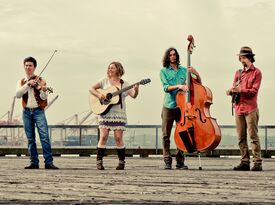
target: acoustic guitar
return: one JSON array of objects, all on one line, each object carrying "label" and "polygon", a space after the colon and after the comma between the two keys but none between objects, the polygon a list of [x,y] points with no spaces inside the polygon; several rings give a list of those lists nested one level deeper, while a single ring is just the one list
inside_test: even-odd
[{"label": "acoustic guitar", "polygon": [[141,84],[139,85],[144,85],[150,83],[151,81],[149,78],[148,79],[144,79],[131,85],[124,88],[120,89],[115,86],[112,86],[106,89],[97,89],[97,93],[98,92],[106,96],[106,99],[102,100],[100,100],[95,96],[92,93],[90,96],[90,106],[93,113],[98,114],[105,114],[111,109],[112,105],[118,104],[120,102],[121,98],[120,94],[132,88],[136,85]]}]

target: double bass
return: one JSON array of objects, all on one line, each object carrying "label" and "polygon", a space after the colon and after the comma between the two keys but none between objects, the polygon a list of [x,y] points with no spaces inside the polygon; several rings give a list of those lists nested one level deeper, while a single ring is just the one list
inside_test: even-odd
[{"label": "double bass", "polygon": [[[176,127],[174,137],[175,143],[178,148],[183,151],[190,153],[198,152],[203,151],[211,151],[215,149],[219,144],[221,139],[221,132],[215,118],[211,117],[209,109],[212,102],[212,93],[210,89],[197,82],[192,78],[189,70],[187,68],[186,85],[189,89],[185,92],[181,90],[178,91],[176,97],[176,102],[178,107],[180,111],[180,115],[176,121]],[[188,51],[187,66],[190,67],[191,63],[190,57],[192,53],[194,47],[194,38],[189,34],[188,39],[189,43],[187,51]]]}]

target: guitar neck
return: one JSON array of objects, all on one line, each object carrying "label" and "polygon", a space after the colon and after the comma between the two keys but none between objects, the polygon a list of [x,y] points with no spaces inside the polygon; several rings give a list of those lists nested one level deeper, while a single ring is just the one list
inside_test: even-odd
[{"label": "guitar neck", "polygon": [[138,83],[135,83],[131,85],[121,89],[113,93],[112,92],[113,97],[122,93],[134,87],[135,85],[140,84],[140,82],[136,82]]}]

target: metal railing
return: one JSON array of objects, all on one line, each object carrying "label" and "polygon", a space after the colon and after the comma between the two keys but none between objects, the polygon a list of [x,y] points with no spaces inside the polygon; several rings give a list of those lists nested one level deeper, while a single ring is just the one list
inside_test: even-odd
[{"label": "metal railing", "polygon": [[[49,133],[53,147],[61,147],[84,146],[96,146],[98,140],[99,134],[97,125],[49,125]],[[161,125],[128,125],[126,130],[124,133],[124,139],[125,145],[129,148],[153,148],[157,150],[162,147],[162,142]],[[20,146],[25,147],[27,143],[27,139],[22,125],[0,125],[0,146]],[[222,134],[222,139],[218,148],[233,149],[238,148],[236,133],[234,125],[221,125],[220,127]],[[259,128],[259,134],[262,150],[275,149],[275,125],[261,125]],[[111,131],[108,141],[108,146],[115,146],[115,142]],[[174,139],[172,141],[173,131],[172,129],[171,140],[171,148],[175,148]],[[38,144],[39,146],[39,140],[37,140]]]}]

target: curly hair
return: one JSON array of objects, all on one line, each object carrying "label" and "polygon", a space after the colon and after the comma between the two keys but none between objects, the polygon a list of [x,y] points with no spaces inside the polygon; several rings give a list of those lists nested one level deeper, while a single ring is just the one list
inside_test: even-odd
[{"label": "curly hair", "polygon": [[169,57],[170,53],[170,52],[174,50],[176,54],[176,58],[177,62],[176,62],[179,66],[180,62],[180,59],[178,51],[173,47],[171,47],[166,50],[162,61],[163,67],[167,67],[165,68],[169,67],[170,63]]}]

